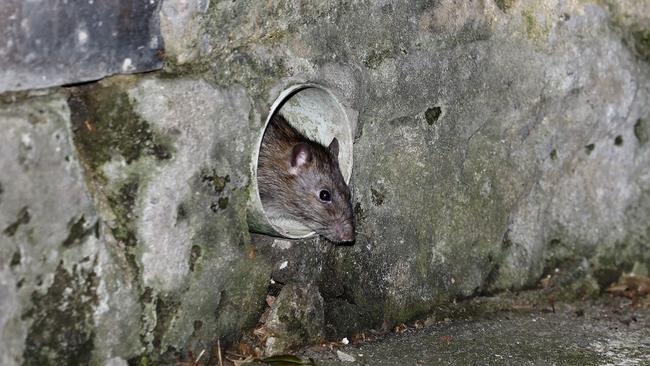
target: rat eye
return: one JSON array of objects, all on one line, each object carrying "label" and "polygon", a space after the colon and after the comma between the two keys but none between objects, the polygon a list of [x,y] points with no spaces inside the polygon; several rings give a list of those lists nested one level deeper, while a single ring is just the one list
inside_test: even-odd
[{"label": "rat eye", "polygon": [[321,190],[319,193],[319,197],[321,201],[328,202],[332,201],[331,200],[331,193],[327,190]]}]

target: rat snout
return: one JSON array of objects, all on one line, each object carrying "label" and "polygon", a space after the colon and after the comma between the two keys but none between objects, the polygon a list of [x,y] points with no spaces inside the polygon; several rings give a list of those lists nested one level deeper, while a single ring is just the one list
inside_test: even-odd
[{"label": "rat snout", "polygon": [[341,242],[350,242],[354,240],[354,226],[349,222],[338,222],[334,224],[333,230],[336,236]]}]

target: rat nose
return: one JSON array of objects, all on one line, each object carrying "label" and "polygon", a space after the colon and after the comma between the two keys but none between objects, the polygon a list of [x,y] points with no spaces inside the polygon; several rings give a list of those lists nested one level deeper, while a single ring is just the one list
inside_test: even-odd
[{"label": "rat nose", "polygon": [[354,228],[352,224],[347,222],[342,222],[344,223],[339,222],[334,225],[334,231],[338,239],[343,242],[350,242],[354,240]]}]

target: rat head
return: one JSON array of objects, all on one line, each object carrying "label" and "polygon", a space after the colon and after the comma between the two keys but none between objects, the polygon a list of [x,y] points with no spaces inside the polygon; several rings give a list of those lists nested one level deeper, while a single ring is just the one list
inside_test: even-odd
[{"label": "rat head", "polygon": [[349,188],[345,182],[340,170],[338,161],[339,145],[338,141],[335,137],[327,148],[317,143],[311,142],[296,143],[290,151],[287,161],[288,179],[295,197],[289,205],[289,213],[304,223],[319,234],[334,242],[350,242],[354,240],[354,225],[353,214],[350,200],[351,196]]}]

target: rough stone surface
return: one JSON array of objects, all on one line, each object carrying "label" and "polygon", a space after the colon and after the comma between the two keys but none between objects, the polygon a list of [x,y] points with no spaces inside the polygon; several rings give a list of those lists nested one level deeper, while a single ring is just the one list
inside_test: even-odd
[{"label": "rough stone surface", "polygon": [[604,365],[646,365],[650,360],[650,310],[644,309],[617,308],[602,305],[576,304],[559,306],[555,312],[532,309],[511,309],[480,316],[474,319],[434,323],[423,329],[410,329],[402,334],[390,334],[381,340],[342,348],[343,352],[353,355],[357,362],[342,362],[333,351],[325,351],[308,353],[319,365],[328,366],[365,365],[382,366],[405,365],[563,365],[569,366]]},{"label": "rough stone surface", "polygon": [[244,2],[212,4],[205,17],[204,32],[210,35],[209,52],[200,62],[168,70],[201,72],[219,84],[239,84],[247,88],[262,115],[278,91],[295,81],[310,80],[334,89],[352,109],[358,110],[353,187],[357,219],[357,240],[355,246],[328,251],[318,286],[325,301],[325,319],[329,337],[340,337],[360,328],[393,324],[433,310],[438,302],[504,289],[528,287],[555,267],[578,268],[602,287],[636,263],[648,265],[648,170],[650,155],[644,133],[649,111],[649,67],[645,56],[647,0],[622,4],[582,1],[464,2],[434,2],[325,3],[308,5],[295,3],[255,5]]},{"label": "rough stone surface", "polygon": [[[130,313],[136,303],[128,295],[128,283],[124,283],[108,258],[111,254],[104,249],[102,225],[86,188],[84,177],[71,140],[69,111],[64,95],[54,94],[0,103],[0,123],[3,129],[0,145],[0,169],[3,173],[0,180],[0,284],[1,360],[2,365],[83,364],[95,359],[94,349],[103,348],[109,353],[128,354],[133,346],[128,342],[130,334],[137,338],[137,329],[129,327],[138,322],[137,315]],[[117,304],[122,312],[118,322],[114,322],[115,310],[107,306]],[[114,347],[99,347],[112,342]]]},{"label": "rough stone surface", "polygon": [[189,350],[196,356],[203,349],[191,349],[200,346],[210,351],[212,343],[219,337],[224,345],[235,341],[240,331],[254,325],[261,313],[270,272],[265,264],[256,259],[246,228],[245,211],[249,167],[248,142],[249,100],[241,88],[221,89],[200,81],[186,80],[135,79],[126,77],[105,81],[96,86],[78,89],[69,100],[74,109],[73,120],[77,127],[75,139],[82,160],[92,178],[92,187],[110,236],[119,248],[134,279],[142,310],[141,344],[148,353],[165,354],[158,362],[171,362]]},{"label": "rough stone surface", "polygon": [[[390,2],[166,2],[162,12],[163,33],[170,42],[166,69],[156,75],[114,78],[68,90],[72,128],[62,96],[3,95],[1,116],[0,237],[0,286],[3,364],[55,362],[173,363],[210,347],[218,337],[227,346],[259,321],[270,277],[289,288],[306,288],[309,299],[322,299],[323,315],[312,324],[328,337],[339,339],[366,328],[385,328],[434,311],[455,299],[532,286],[549,273],[568,273],[566,296],[594,296],[624,271],[647,271],[650,266],[650,87],[648,1],[468,1]],[[352,184],[358,236],[354,246],[334,246],[320,239],[290,241],[248,235],[245,208],[249,191],[251,143],[259,134],[271,104],[286,86],[307,81],[322,84],[335,92],[348,109],[358,114]],[[65,330],[52,339],[50,330],[57,326]]]},{"label": "rough stone surface", "polygon": [[111,74],[141,72],[159,69],[162,65],[163,40],[160,34],[158,16],[159,0],[133,2],[122,0],[93,0],[78,2],[33,0],[35,1],[7,0],[0,3],[0,31],[3,35],[0,45],[0,92],[33,89],[100,79]]},{"label": "rough stone surface", "polygon": [[266,355],[283,354],[288,349],[307,344],[320,342],[323,338],[323,300],[316,288],[310,285],[300,285],[291,284],[284,286],[271,306],[270,311],[265,323],[265,328],[271,335],[266,341]]},{"label": "rough stone surface", "polygon": [[207,45],[205,35],[200,33],[200,26],[203,14],[205,14],[210,4],[210,0],[167,0],[162,3],[160,13],[160,21],[161,33],[165,41],[165,56],[169,59],[173,59],[176,64],[184,64],[195,60],[204,52]]},{"label": "rough stone surface", "polygon": [[315,237],[311,239],[301,240],[293,240],[282,238],[276,238],[264,235],[256,234],[252,234],[251,239],[258,252],[264,259],[272,267],[271,278],[275,281],[282,284],[292,283],[297,284],[312,284],[316,282],[321,278],[325,260],[327,253],[336,250],[335,246],[325,239]]},{"label": "rough stone surface", "polygon": [[208,360],[213,343],[219,338],[224,346],[233,343],[243,331],[254,326],[261,315],[271,270],[256,254],[247,231],[245,213],[250,156],[248,152],[250,101],[241,88],[219,89],[201,81],[122,77],[71,90],[68,97],[58,94],[3,101],[0,118],[3,127],[0,189],[1,284],[2,364],[103,364],[107,362],[173,362],[206,349]]}]

